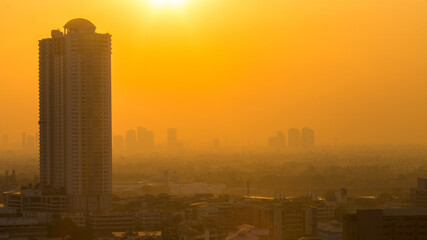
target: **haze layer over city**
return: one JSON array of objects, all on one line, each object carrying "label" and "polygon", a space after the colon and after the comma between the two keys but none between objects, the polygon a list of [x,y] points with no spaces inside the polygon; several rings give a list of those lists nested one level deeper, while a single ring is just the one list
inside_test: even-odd
[{"label": "haze layer over city", "polygon": [[334,143],[363,145],[370,144],[427,144],[426,121],[425,73],[426,3],[420,0],[396,1],[381,0],[319,1],[291,1],[273,0],[266,3],[243,0],[187,0],[180,4],[152,4],[149,0],[65,1],[48,0],[42,1],[1,1],[0,70],[2,74],[0,104],[3,113],[0,124],[0,134],[8,134],[11,142],[19,142],[22,132],[36,133],[38,120],[37,85],[37,46],[33,40],[46,37],[46,29],[61,29],[63,24],[72,18],[83,17],[95,22],[100,32],[107,32],[113,34],[112,79],[113,134],[124,134],[128,129],[143,126],[156,132],[156,143],[166,143],[166,128],[179,128],[182,139],[197,143],[219,138],[225,144],[264,144],[266,138],[278,130],[309,127],[317,130],[317,143],[329,146]]},{"label": "haze layer over city", "polygon": [[17,1],[5,0],[0,3],[0,239],[19,240],[23,239],[172,240],[350,240],[427,239],[427,112],[426,81],[427,3],[423,0],[392,1],[378,0],[319,1],[275,0],[264,1],[242,0],[69,0]]}]

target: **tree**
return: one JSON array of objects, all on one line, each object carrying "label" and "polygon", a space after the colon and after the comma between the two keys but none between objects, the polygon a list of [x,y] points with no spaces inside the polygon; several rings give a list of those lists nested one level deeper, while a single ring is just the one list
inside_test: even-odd
[{"label": "tree", "polygon": [[49,237],[58,238],[72,237],[70,239],[87,240],[93,239],[92,236],[92,231],[88,228],[81,228],[77,227],[75,223],[70,219],[68,218],[63,218],[65,219],[60,219],[55,221],[49,226],[48,227],[48,233]]}]

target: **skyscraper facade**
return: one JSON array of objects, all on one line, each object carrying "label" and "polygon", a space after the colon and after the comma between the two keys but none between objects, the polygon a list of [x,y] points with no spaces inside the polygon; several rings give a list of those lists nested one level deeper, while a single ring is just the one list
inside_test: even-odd
[{"label": "skyscraper facade", "polygon": [[111,35],[95,33],[96,28],[94,24],[84,19],[73,19],[64,25],[64,32],[53,30],[50,38],[39,40],[39,102],[40,160],[40,179],[42,188],[62,191],[67,195],[68,209],[87,211],[107,210],[111,207],[112,187],[111,99]]},{"label": "skyscraper facade", "polygon": [[270,148],[274,149],[275,151],[279,151],[284,149],[285,148],[286,140],[285,136],[280,130],[279,132],[278,130],[277,135],[278,136],[270,137],[268,143]]}]

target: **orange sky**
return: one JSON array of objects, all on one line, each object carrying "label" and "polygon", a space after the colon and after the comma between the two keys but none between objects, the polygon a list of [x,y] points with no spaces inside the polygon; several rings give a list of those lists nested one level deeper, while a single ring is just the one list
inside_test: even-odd
[{"label": "orange sky", "polygon": [[232,142],[265,144],[268,137],[277,131],[308,126],[316,130],[318,144],[332,144],[336,138],[341,144],[427,144],[427,1],[421,0],[190,0],[180,8],[152,8],[143,0],[0,0],[0,134],[9,134],[12,141],[18,141],[21,132],[36,132],[38,117],[38,72],[38,40],[50,36],[50,30],[61,28],[70,19],[80,17],[89,19],[98,27],[97,32],[113,34],[113,134],[122,134],[130,127],[142,126],[155,131],[157,142],[164,142],[167,127],[178,127],[181,139],[191,139],[195,142],[220,138]]}]

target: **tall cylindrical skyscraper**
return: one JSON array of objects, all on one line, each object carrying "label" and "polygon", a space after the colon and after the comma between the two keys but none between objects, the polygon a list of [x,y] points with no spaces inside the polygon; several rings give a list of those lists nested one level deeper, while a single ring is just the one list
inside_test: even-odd
[{"label": "tall cylindrical skyscraper", "polygon": [[39,78],[40,174],[42,188],[47,191],[60,191],[67,195],[68,210],[89,211],[107,210],[111,208],[112,186],[111,99],[111,35],[95,33],[96,27],[89,21],[84,19],[73,19],[64,25],[64,32],[53,30],[50,38],[39,40]]}]

